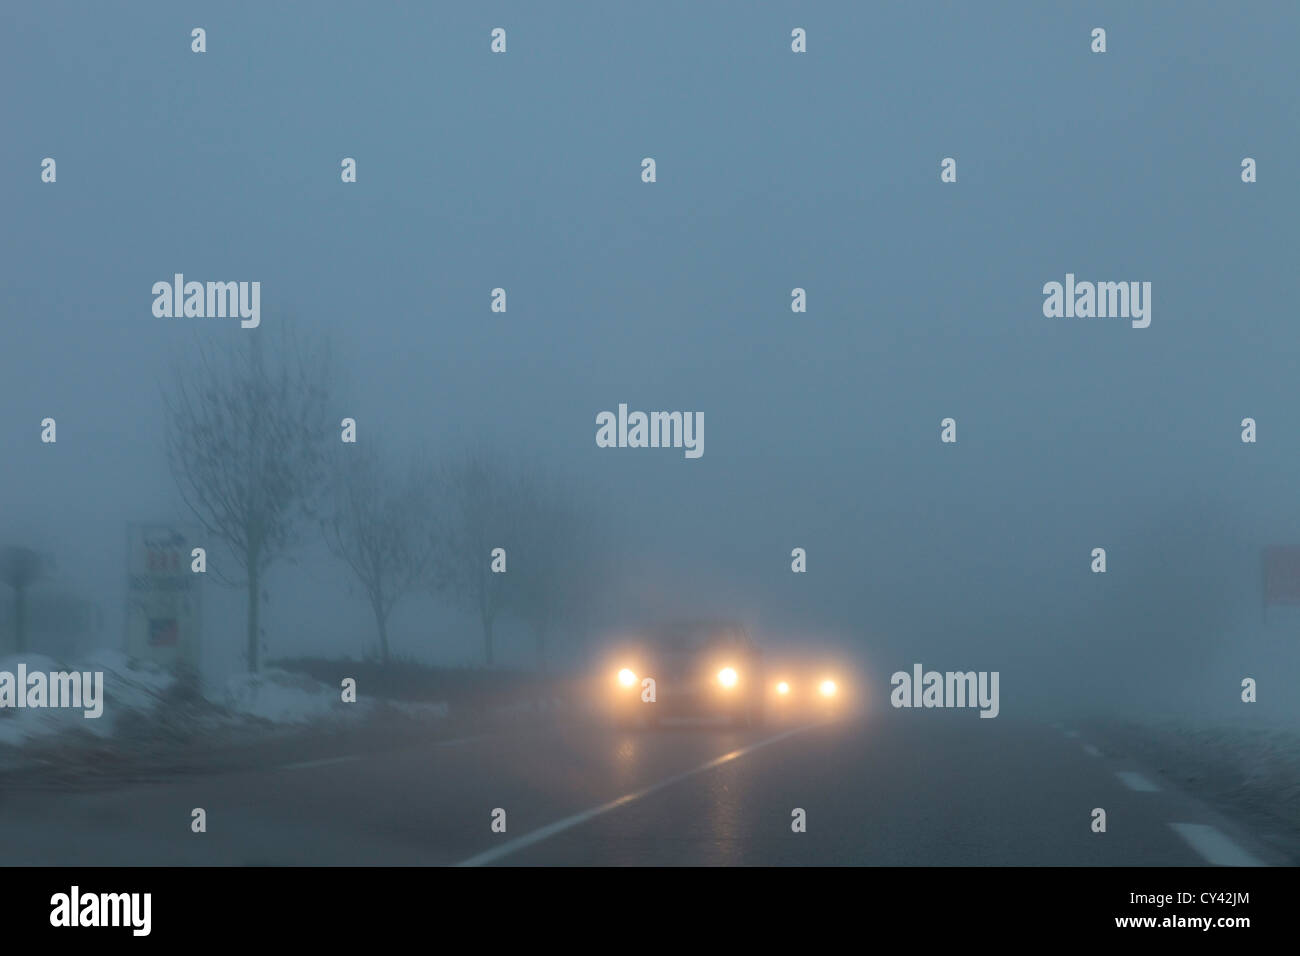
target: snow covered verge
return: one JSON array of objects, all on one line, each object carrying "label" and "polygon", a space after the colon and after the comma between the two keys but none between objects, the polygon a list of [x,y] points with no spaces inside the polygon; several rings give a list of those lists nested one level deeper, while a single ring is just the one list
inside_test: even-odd
[{"label": "snow covered verge", "polygon": [[20,663],[31,673],[102,672],[102,717],[87,719],[83,708],[0,706],[0,779],[25,787],[97,787],[280,764],[295,755],[324,759],[341,752],[424,744],[430,740],[573,719],[573,687],[562,677],[499,669],[429,666],[407,661],[385,663],[322,659],[270,661],[259,674],[239,674],[203,690],[152,664],[113,650],[101,650],[74,660],[61,661],[33,653],[0,657],[0,671],[17,675]]},{"label": "snow covered verge", "polygon": [[83,707],[32,707],[0,706],[0,770],[18,769],[28,763],[77,762],[74,754],[81,753],[85,762],[105,757],[128,760],[163,751],[183,752],[198,745],[225,745],[271,734],[346,729],[365,723],[371,717],[396,715],[406,721],[440,720],[448,715],[446,703],[386,705],[360,695],[356,702],[344,702],[341,687],[324,684],[306,675],[273,668],[232,677],[223,686],[202,696],[153,663],[131,658],[119,651],[102,649],[75,660],[61,661],[34,652],[0,657],[0,671],[14,675],[12,687],[23,665],[27,674],[67,672],[102,673],[102,716],[88,719]]},{"label": "snow covered verge", "polygon": [[[0,709],[0,745],[17,747],[64,733],[79,731],[103,738],[111,737],[120,730],[122,721],[128,715],[152,712],[174,684],[174,678],[154,665],[133,661],[118,651],[98,650],[75,662],[65,663],[36,653],[14,654],[0,657],[0,672],[17,675],[23,665],[27,674],[65,672],[102,673],[103,711],[98,718],[87,718],[85,709],[77,707],[22,707],[6,706]],[[17,688],[18,693],[25,693],[25,688]]]},{"label": "snow covered verge", "polygon": [[308,676],[277,669],[268,669],[256,674],[245,674],[232,677],[226,683],[223,704],[234,714],[282,725],[318,724],[322,722],[362,717],[369,714],[373,704],[364,697],[352,703],[344,703],[341,689],[330,688]]},{"label": "snow covered verge", "polygon": [[1193,722],[1182,719],[1152,719],[1117,723],[1107,728],[1107,735],[1183,791],[1196,795],[1254,830],[1258,834],[1300,863],[1300,730],[1292,723],[1234,720]]}]

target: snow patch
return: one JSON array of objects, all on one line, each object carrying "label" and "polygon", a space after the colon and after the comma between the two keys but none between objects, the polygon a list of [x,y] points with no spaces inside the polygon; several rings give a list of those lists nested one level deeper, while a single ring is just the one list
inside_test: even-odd
[{"label": "snow patch", "polygon": [[102,737],[113,736],[118,718],[128,712],[151,713],[175,680],[171,675],[151,662],[137,661],[116,650],[100,649],[68,664],[37,653],[12,654],[0,657],[0,670],[16,674],[20,664],[25,665],[27,673],[80,672],[103,672],[103,713],[99,718],[87,719],[83,708],[0,708],[0,744],[19,748],[32,741],[69,731],[80,730]]},{"label": "snow patch", "polygon": [[332,717],[343,717],[369,709],[366,702],[343,703],[340,690],[322,684],[307,676],[271,668],[259,674],[245,674],[229,678],[226,687],[226,704],[233,712],[279,724],[301,724]]}]

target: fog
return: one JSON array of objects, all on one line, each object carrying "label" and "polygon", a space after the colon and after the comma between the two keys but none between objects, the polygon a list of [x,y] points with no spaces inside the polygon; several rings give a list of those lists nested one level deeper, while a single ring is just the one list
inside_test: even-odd
[{"label": "fog", "polygon": [[[249,3],[214,9],[136,3],[129,13],[70,3],[11,8],[0,80],[17,94],[0,103],[4,331],[0,357],[0,544],[31,546],[57,560],[56,584],[103,607],[102,644],[121,645],[127,521],[192,521],[164,455],[164,398],[199,346],[240,346],[286,322],[331,347],[336,376],[325,427],[355,418],[359,441],[451,465],[477,448],[561,485],[592,525],[589,603],[551,646],[547,667],[578,666],[607,633],[663,613],[741,618],[768,648],[836,647],[870,669],[883,699],[889,673],[913,666],[1002,672],[1003,712],[1232,713],[1244,676],[1261,679],[1260,708],[1295,718],[1296,611],[1261,605],[1260,550],[1300,542],[1293,272],[1296,197],[1287,163],[1300,153],[1293,70],[1300,15],[1235,8],[1212,31],[1171,4],[1105,4],[1068,19],[1038,8],[845,4],[830,8],[591,4],[567,18],[526,3],[467,10],[314,5],[311,11]],[[303,542],[267,574],[262,623],[267,658],[373,654],[375,621],[346,568],[307,526]],[[451,665],[483,664],[478,618],[443,594],[416,592],[397,604],[389,629],[395,657]],[[155,318],[151,286],[178,273],[197,281],[260,281],[262,325],[245,330],[236,318]],[[1071,273],[1081,280],[1151,282],[1151,323],[1044,317],[1042,287]],[[596,446],[596,415],[619,408],[702,412],[705,453]],[[242,668],[246,593],[207,579],[204,586],[203,681],[214,686]],[[527,623],[503,614],[497,666],[538,666]],[[1108,27],[1111,52],[1088,57],[1089,17]],[[789,55],[791,18],[808,28],[813,56]],[[496,21],[509,25],[509,54],[486,55]],[[209,52],[191,54],[188,31],[205,26]],[[942,158],[958,159],[958,183],[939,182]],[[1241,183],[1244,156],[1258,159],[1259,183]],[[807,550],[807,573],[791,573],[792,548]],[[356,158],[357,182],[340,182],[342,158]],[[44,418],[57,419],[57,443],[40,442]],[[40,181],[45,156],[57,159],[57,183]],[[657,182],[641,182],[642,157],[656,159]],[[1258,442],[1241,442],[1244,417],[1258,422]],[[489,309],[496,287],[509,292],[506,313]],[[806,289],[807,312],[791,312],[793,288]],[[939,440],[946,417],[956,419],[956,444]],[[1106,548],[1106,574],[1090,570],[1096,547]],[[214,544],[212,566],[233,567]]]}]

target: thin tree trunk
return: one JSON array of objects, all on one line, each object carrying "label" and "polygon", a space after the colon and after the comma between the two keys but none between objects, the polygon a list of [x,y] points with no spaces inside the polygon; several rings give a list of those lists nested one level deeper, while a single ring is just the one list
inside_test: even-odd
[{"label": "thin tree trunk", "polygon": [[19,587],[14,589],[14,601],[15,646],[17,652],[21,653],[27,651],[25,630],[26,618],[26,587]]},{"label": "thin tree trunk", "polygon": [[386,665],[390,662],[390,655],[387,628],[386,617],[379,605],[375,603],[374,608],[378,630],[380,645],[382,663]]},{"label": "thin tree trunk", "polygon": [[247,646],[249,673],[256,674],[259,670],[259,622],[260,600],[260,582],[255,560],[250,562],[249,569],[248,624]]}]

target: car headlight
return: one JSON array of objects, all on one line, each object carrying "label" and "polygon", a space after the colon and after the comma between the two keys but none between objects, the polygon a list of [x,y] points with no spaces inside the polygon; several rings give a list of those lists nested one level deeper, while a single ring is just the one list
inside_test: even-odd
[{"label": "car headlight", "polygon": [[790,687],[788,682],[782,681],[776,685],[776,690],[779,695],[788,695],[790,691]]},{"label": "car headlight", "polygon": [[833,680],[826,679],[820,684],[819,689],[822,696],[827,697],[833,697],[837,692],[837,686]]},{"label": "car headlight", "polygon": [[723,686],[729,688],[735,686],[738,680],[737,672],[732,667],[725,667],[717,675],[719,683]]},{"label": "car headlight", "polygon": [[631,687],[636,683],[637,678],[634,672],[629,669],[625,668],[618,672],[618,681],[625,687]]}]

